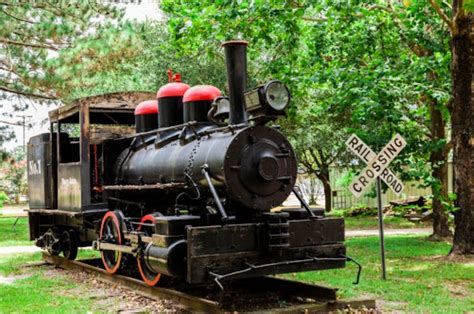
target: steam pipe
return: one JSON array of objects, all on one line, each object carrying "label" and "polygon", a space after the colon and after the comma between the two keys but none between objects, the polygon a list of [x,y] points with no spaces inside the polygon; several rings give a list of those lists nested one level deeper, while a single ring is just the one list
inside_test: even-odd
[{"label": "steam pipe", "polygon": [[224,48],[225,52],[227,72],[227,76],[229,91],[230,108],[229,117],[229,124],[238,124],[246,122],[246,113],[244,107],[244,97],[243,93],[246,88],[246,79],[247,73],[246,69],[247,65],[246,49],[248,41],[234,40],[232,41],[228,41],[222,44]]}]

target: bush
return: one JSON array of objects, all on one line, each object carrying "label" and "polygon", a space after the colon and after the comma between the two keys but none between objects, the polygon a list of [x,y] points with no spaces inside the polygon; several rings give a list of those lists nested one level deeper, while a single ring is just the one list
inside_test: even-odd
[{"label": "bush", "polygon": [[0,209],[3,208],[4,201],[5,202],[9,200],[7,195],[4,191],[0,191]]},{"label": "bush", "polygon": [[377,214],[377,208],[372,208],[356,206],[357,207],[353,207],[345,209],[333,209],[330,214],[331,216],[338,217],[357,217],[355,216],[361,217],[376,216]]},{"label": "bush", "polygon": [[431,204],[422,206],[415,205],[395,206],[392,208],[393,216],[400,217],[404,217],[407,215],[411,215],[416,214],[420,215],[425,212],[431,209]]}]

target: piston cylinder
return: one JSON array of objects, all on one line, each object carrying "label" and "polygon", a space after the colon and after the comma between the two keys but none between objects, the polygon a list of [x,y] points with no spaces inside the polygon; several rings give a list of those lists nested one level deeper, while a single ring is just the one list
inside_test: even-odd
[{"label": "piston cylinder", "polygon": [[147,246],[144,252],[144,259],[147,267],[151,270],[156,273],[177,277],[184,277],[186,274],[186,270],[187,242],[184,240],[180,240],[165,248],[156,246],[151,243]]}]

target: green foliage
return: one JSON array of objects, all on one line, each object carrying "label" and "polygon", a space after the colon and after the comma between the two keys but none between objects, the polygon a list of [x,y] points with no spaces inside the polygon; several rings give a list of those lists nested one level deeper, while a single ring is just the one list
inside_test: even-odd
[{"label": "green foliage", "polygon": [[394,206],[392,210],[395,217],[403,217],[408,214],[421,214],[426,211],[431,210],[431,204],[427,204],[422,206],[414,205]]},{"label": "green foliage", "polygon": [[474,12],[474,0],[465,0],[463,4],[463,8],[468,12]]},{"label": "green foliage", "polygon": [[9,199],[7,195],[4,191],[0,191],[0,209],[3,208],[3,204],[9,200]]},{"label": "green foliage", "polygon": [[18,204],[20,200],[20,196],[27,194],[27,182],[26,173],[27,165],[26,156],[23,147],[17,147],[13,152],[6,155],[5,160],[0,160],[0,169],[2,174],[0,177],[0,187],[1,191],[5,193],[9,198],[11,200]]},{"label": "green foliage", "polygon": [[[2,147],[2,144],[5,142],[10,140],[14,138],[14,134],[11,127],[7,125],[0,125],[0,147]],[[0,160],[2,160],[5,153],[4,151],[0,151]],[[2,107],[0,104],[0,108]]]},{"label": "green foliage", "polygon": [[369,208],[361,206],[357,205],[359,206],[353,206],[349,208],[337,209],[333,210],[330,215],[332,216],[339,217],[346,217],[344,218],[353,217],[373,217],[377,215],[377,208]]},{"label": "green foliage", "polygon": [[460,209],[459,207],[455,206],[455,202],[457,198],[457,195],[454,193],[449,193],[446,199],[442,199],[442,202],[444,207],[448,212],[453,213],[454,213]]},{"label": "green foliage", "polygon": [[137,53],[129,57],[123,62],[117,63],[113,69],[92,71],[72,93],[71,98],[75,98],[111,92],[124,91],[155,91],[161,86],[168,82],[166,70],[171,69],[182,74],[183,81],[191,85],[204,84],[211,84],[225,90],[225,67],[223,59],[212,60],[198,55],[187,55],[179,53],[173,45],[171,45],[166,25],[161,22],[148,22],[131,24],[138,41]]}]

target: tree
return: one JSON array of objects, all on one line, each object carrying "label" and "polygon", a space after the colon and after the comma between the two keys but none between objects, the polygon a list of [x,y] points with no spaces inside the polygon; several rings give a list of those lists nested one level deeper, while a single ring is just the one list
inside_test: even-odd
[{"label": "tree", "polygon": [[170,40],[170,36],[165,23],[160,21],[148,21],[133,25],[137,41],[140,48],[140,53],[128,57],[114,67],[94,72],[84,78],[81,85],[71,92],[71,98],[77,98],[97,94],[121,91],[157,91],[159,87],[168,82],[167,69],[181,73],[183,81],[191,85],[204,84],[213,84],[221,88],[225,88],[225,65],[223,59],[213,60],[198,55],[182,54],[178,53]]},{"label": "tree", "polygon": [[132,24],[126,22],[122,23],[118,20],[123,13],[113,7],[96,2],[74,0],[66,2],[46,1],[34,2],[1,1],[0,9],[0,91],[3,91],[3,98],[18,95],[45,101],[68,99],[72,90],[81,85],[84,78],[92,72],[113,68],[123,59],[139,53],[140,46],[136,45]]},{"label": "tree", "polygon": [[474,99],[472,89],[472,76],[474,65],[474,44],[473,39],[474,30],[472,26],[473,20],[474,5],[471,1],[453,0],[452,5],[452,17],[448,16],[444,8],[435,0],[429,0],[431,6],[450,30],[452,59],[451,69],[452,81],[452,96],[451,117],[452,131],[451,140],[453,148],[454,188],[456,195],[455,206],[459,208],[455,213],[455,230],[451,254],[474,254],[474,175],[472,171],[474,163],[474,126],[472,122],[474,117]]},{"label": "tree", "polygon": [[413,62],[412,67],[413,81],[423,83],[416,87],[418,90],[420,109],[424,118],[419,122],[424,123],[426,138],[421,150],[427,154],[427,160],[430,166],[429,173],[423,174],[424,180],[433,192],[433,233],[430,238],[434,240],[441,239],[452,235],[448,223],[448,211],[452,206],[448,191],[448,158],[451,148],[451,144],[447,138],[445,130],[449,125],[450,120],[449,105],[450,82],[449,73],[450,52],[448,47],[449,31],[431,8],[427,1],[404,1],[403,4],[391,5],[389,1],[386,6],[378,6],[377,9],[382,10],[391,16],[395,26],[400,30],[399,41],[407,48]]},{"label": "tree", "polygon": [[473,15],[474,7],[473,3],[461,0],[452,0],[452,17],[450,18],[435,0],[429,1],[444,22],[449,26],[451,34],[453,103],[452,110],[452,139],[453,145],[454,187],[457,198],[455,203],[459,208],[455,215],[455,222],[456,226],[451,254],[474,254],[474,249],[474,139],[474,96],[472,88],[472,77],[474,66],[474,29],[472,25],[474,21]]},{"label": "tree", "polygon": [[0,162],[0,168],[3,175],[0,179],[0,186],[3,192],[7,194],[11,200],[18,204],[22,195],[26,195],[27,191],[26,168],[26,156],[23,147],[19,146],[12,152],[7,155],[4,160]]},{"label": "tree", "polygon": [[[0,125],[0,147],[2,147],[3,143],[9,140],[13,139],[14,135],[11,129],[8,125]],[[0,150],[0,161],[3,157],[3,154],[4,152]],[[0,123],[2,123],[1,121]]]},{"label": "tree", "polygon": [[336,161],[339,165],[347,153],[346,148],[344,144],[349,134],[344,132],[344,128],[330,120],[327,115],[312,113],[309,110],[305,111],[301,110],[286,123],[283,124],[285,131],[291,135],[290,139],[294,147],[297,154],[298,160],[304,172],[310,175],[317,177],[323,185],[325,200],[325,211],[329,212],[332,208],[332,191],[330,179],[330,167],[335,165]]}]

